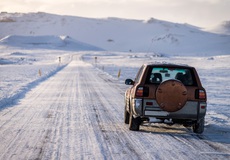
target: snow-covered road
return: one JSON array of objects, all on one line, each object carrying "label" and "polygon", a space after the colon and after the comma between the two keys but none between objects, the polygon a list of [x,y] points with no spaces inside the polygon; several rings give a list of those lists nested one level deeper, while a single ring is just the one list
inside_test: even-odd
[{"label": "snow-covered road", "polygon": [[230,144],[212,141],[204,136],[195,134],[190,130],[181,126],[170,126],[157,124],[146,126],[141,126],[141,130],[138,132],[129,131],[127,126],[123,122],[124,97],[123,96],[125,87],[99,70],[95,69],[92,65],[81,60],[80,56],[76,55],[70,63],[64,68],[26,93],[27,94],[10,107],[1,110],[0,115],[0,159],[4,160],[45,159],[112,159],[173,159],[177,160],[194,159],[198,159],[202,160],[209,159],[230,159]]}]

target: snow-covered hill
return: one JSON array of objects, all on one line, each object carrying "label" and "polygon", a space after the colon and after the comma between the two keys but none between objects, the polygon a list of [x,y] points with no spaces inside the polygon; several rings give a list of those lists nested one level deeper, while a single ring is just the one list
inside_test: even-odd
[{"label": "snow-covered hill", "polygon": [[12,36],[7,36],[4,38],[0,40],[0,45],[5,45],[15,47],[21,47],[29,49],[34,49],[39,48],[50,49],[69,50],[83,51],[84,50],[98,50],[96,51],[103,50],[103,49],[75,40],[72,38],[68,36],[22,36],[10,35]]},{"label": "snow-covered hill", "polygon": [[200,28],[187,24],[181,24],[158,20],[153,18],[145,21],[141,20],[134,20],[114,18],[94,19],[71,16],[63,16],[38,12],[40,13],[30,13],[26,14],[18,13],[0,13],[0,38],[3,38],[9,35],[38,36],[43,36],[52,35],[56,36],[65,35],[69,36],[79,41],[111,51],[140,52],[153,52],[161,54],[174,55],[201,55],[205,56],[230,54],[230,35],[218,34],[204,31]]}]

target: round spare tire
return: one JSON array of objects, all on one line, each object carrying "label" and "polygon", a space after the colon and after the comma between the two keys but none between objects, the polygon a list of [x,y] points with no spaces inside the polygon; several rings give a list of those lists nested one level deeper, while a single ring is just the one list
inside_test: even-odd
[{"label": "round spare tire", "polygon": [[173,79],[162,82],[156,90],[156,100],[158,104],[164,111],[173,112],[177,111],[183,108],[187,100],[187,90],[183,83],[178,80],[174,79]]}]

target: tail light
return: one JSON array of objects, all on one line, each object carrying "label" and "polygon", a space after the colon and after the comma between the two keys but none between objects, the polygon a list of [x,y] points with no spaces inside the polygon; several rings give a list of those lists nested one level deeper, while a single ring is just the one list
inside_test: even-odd
[{"label": "tail light", "polygon": [[144,88],[142,87],[138,87],[136,91],[136,96],[138,97],[142,97],[144,94]]},{"label": "tail light", "polygon": [[199,90],[199,99],[206,99],[206,94],[204,90]]},{"label": "tail light", "polygon": [[140,86],[141,87],[137,87],[135,96],[140,97],[147,97],[149,94],[149,88],[148,87],[144,87]]},{"label": "tail light", "polygon": [[199,99],[206,99],[206,92],[203,90],[196,90],[196,98]]}]

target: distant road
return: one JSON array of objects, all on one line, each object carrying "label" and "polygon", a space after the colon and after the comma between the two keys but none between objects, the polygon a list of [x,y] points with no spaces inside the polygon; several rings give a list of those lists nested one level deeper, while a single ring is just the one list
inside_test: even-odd
[{"label": "distant road", "polygon": [[42,82],[27,93],[24,98],[19,100],[17,104],[0,111],[0,160],[23,160],[28,159],[32,160],[47,159],[59,159],[63,160],[82,159],[112,159],[116,160],[123,159],[168,159],[184,160],[187,159],[195,160],[214,159],[226,159],[230,158],[230,154],[225,154],[229,149],[224,150],[217,142],[215,147],[198,136],[182,126],[153,125],[145,126],[141,126],[141,130],[138,132],[129,131],[127,126],[123,122],[124,99],[123,94],[124,89],[117,83],[115,83],[97,70],[91,65],[82,61],[80,56],[75,56],[73,61],[63,69],[53,76]]}]

